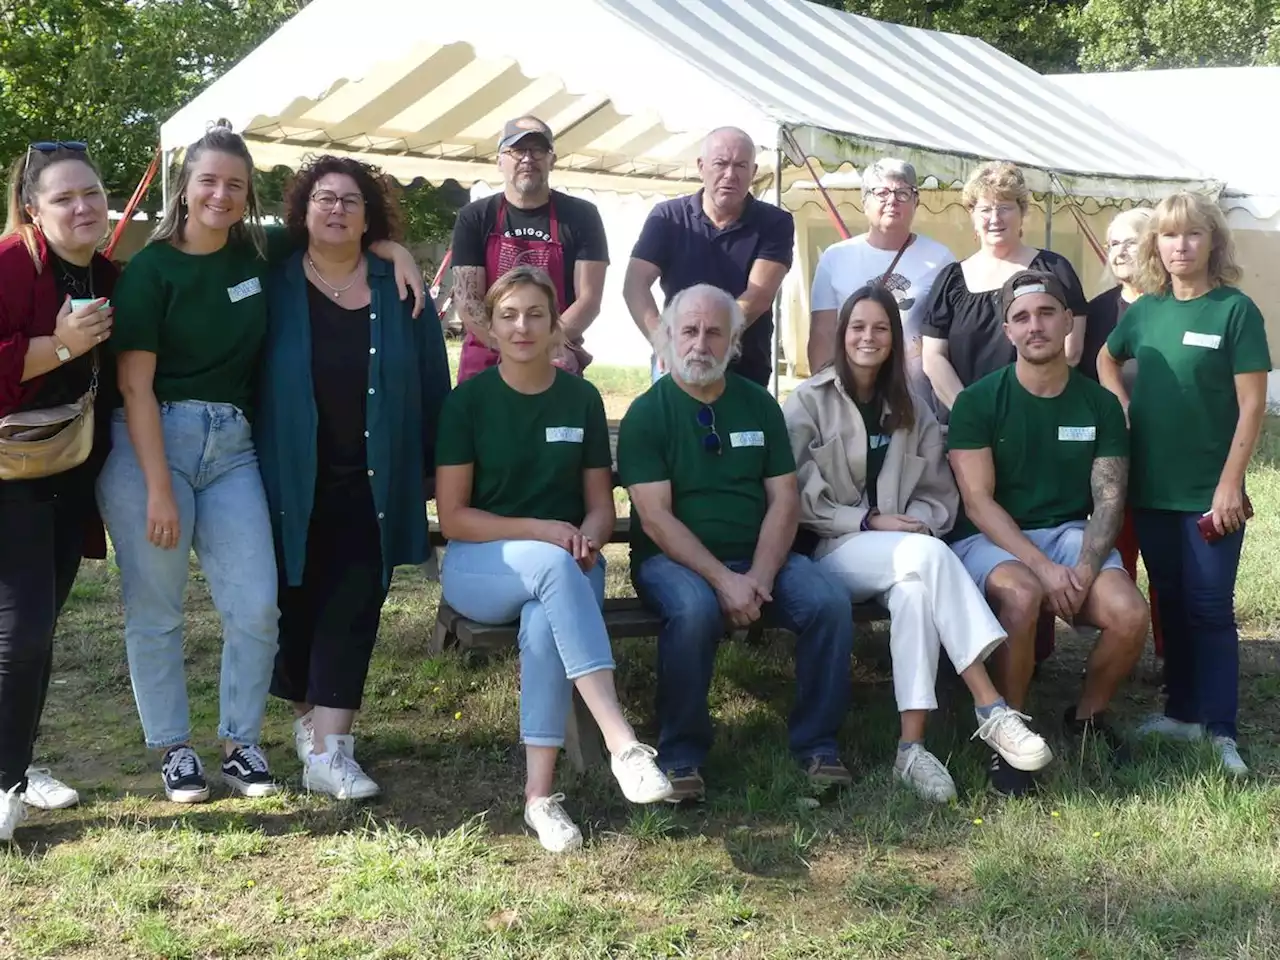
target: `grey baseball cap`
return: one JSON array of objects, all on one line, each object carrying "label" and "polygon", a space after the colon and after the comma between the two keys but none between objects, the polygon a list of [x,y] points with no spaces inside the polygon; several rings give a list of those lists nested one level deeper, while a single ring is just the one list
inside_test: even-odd
[{"label": "grey baseball cap", "polygon": [[529,137],[534,137],[545,141],[548,150],[554,151],[554,141],[551,129],[544,121],[532,116],[524,116],[509,121],[505,124],[498,143],[498,150],[506,149]]}]

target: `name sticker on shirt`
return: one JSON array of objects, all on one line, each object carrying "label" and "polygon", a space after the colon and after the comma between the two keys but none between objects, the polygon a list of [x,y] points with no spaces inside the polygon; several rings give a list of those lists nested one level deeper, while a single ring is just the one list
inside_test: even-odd
[{"label": "name sticker on shirt", "polygon": [[228,288],[228,295],[232,303],[237,303],[247,298],[261,293],[262,289],[260,279],[256,277],[252,277],[232,287]]},{"label": "name sticker on shirt", "polygon": [[584,428],[562,426],[560,427],[546,427],[546,443],[584,443]]},{"label": "name sticker on shirt", "polygon": [[1201,347],[1209,349],[1219,349],[1221,341],[1221,336],[1217,335],[1186,332],[1183,338],[1183,345]]},{"label": "name sticker on shirt", "polygon": [[869,449],[876,450],[886,446],[890,443],[892,437],[878,434],[869,435]]},{"label": "name sticker on shirt", "polygon": [[1090,426],[1073,427],[1065,426],[1060,426],[1058,429],[1058,437],[1059,441],[1092,441],[1096,440],[1096,426]]},{"label": "name sticker on shirt", "polygon": [[751,447],[761,447],[765,446],[765,440],[763,431],[744,431],[730,433],[730,444],[732,448]]}]

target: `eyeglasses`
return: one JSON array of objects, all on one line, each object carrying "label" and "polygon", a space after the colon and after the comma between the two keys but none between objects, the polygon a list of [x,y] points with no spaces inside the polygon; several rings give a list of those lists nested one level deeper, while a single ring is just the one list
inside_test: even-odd
[{"label": "eyeglasses", "polygon": [[321,191],[312,194],[310,198],[317,208],[323,212],[330,212],[340,203],[344,211],[348,213],[354,213],[360,210],[364,205],[364,199],[362,195],[356,194],[348,194],[340,197],[332,192]]},{"label": "eyeglasses", "polygon": [[987,205],[977,206],[972,211],[980,217],[987,218],[993,215],[997,215],[1002,218],[1012,216],[1020,208],[1015,204],[1000,204],[993,206]]},{"label": "eyeglasses", "polygon": [[702,438],[702,445],[705,451],[721,455],[723,446],[720,436],[716,431],[714,410],[710,405],[704,404],[698,411],[696,419],[699,425],[709,431]]},{"label": "eyeglasses", "polygon": [[1123,240],[1114,240],[1108,241],[1107,248],[1111,250],[1134,249],[1138,247],[1140,241],[1136,238],[1128,238]]},{"label": "eyeglasses", "polygon": [[545,159],[550,152],[546,147],[540,146],[514,146],[502,150],[506,155],[518,160],[526,157],[538,161]]},{"label": "eyeglasses", "polygon": [[901,203],[909,202],[918,195],[918,190],[914,188],[902,188],[892,189],[885,187],[873,188],[867,192],[883,204],[892,198]]}]

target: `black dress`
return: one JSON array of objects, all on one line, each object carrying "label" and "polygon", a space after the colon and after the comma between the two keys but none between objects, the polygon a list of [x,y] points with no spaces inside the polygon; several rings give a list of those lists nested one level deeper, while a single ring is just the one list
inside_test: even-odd
[{"label": "black dress", "polygon": [[[962,385],[967,387],[981,378],[1006,366],[1016,360],[1016,351],[1003,332],[1003,318],[999,307],[1000,289],[972,292],[966,284],[961,262],[948,264],[939,274],[931,290],[922,326],[922,336],[946,340],[950,362]],[[1085,317],[1088,308],[1081,284],[1069,261],[1053,251],[1039,250],[1029,265],[1029,269],[1050,272],[1062,282],[1069,299],[1068,306],[1076,317]]]},{"label": "black dress", "polygon": [[367,472],[366,425],[370,340],[369,306],[346,310],[308,284],[314,394],[317,416],[317,475],[315,497],[308,530],[305,566],[301,586],[289,587],[281,564],[279,649],[271,688],[274,695],[288,700],[341,709],[358,710],[388,588],[384,584],[380,529]]}]

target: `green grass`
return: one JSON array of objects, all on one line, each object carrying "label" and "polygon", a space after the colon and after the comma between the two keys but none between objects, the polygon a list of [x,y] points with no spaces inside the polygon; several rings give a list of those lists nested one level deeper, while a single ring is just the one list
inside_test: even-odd
[{"label": "green grass", "polygon": [[[793,684],[793,641],[784,635],[722,647],[711,697],[718,737],[707,768],[711,797],[702,809],[630,808],[605,771],[561,772],[561,788],[588,841],[582,855],[558,858],[543,853],[522,827],[517,662],[509,655],[470,665],[454,654],[431,660],[423,653],[439,592],[414,571],[401,571],[393,585],[357,731],[359,755],[386,794],[368,807],[331,802],[301,793],[286,709],[270,703],[264,744],[289,791],[265,801],[231,800],[218,788],[211,804],[186,808],[164,802],[153,757],[143,749],[124,662],[118,572],[108,563],[87,563],[59,629],[54,676],[37,758],[82,788],[81,808],[32,817],[0,861],[0,957],[35,958],[381,958],[745,958],[751,960],[864,957],[957,958],[1280,958],[1280,674],[1276,669],[1274,571],[1280,561],[1278,435],[1273,423],[1249,483],[1258,514],[1247,540],[1239,606],[1245,631],[1242,727],[1254,778],[1228,783],[1204,750],[1140,744],[1133,766],[1117,770],[1060,740],[1055,718],[1077,692],[1086,647],[1067,631],[1035,684],[1030,709],[1053,739],[1058,758],[1037,798],[1004,802],[987,794],[969,706],[954,677],[944,679],[927,739],[956,776],[962,799],[952,807],[930,807],[894,785],[889,772],[897,730],[883,631],[859,633],[852,710],[840,742],[857,780],[852,790],[814,805],[784,747]],[[199,746],[207,761],[215,756],[219,632],[203,580],[195,576],[188,601],[188,673]],[[619,691],[643,737],[653,737],[654,646],[642,638],[617,645]],[[1121,723],[1131,722],[1159,700],[1149,658],[1114,704]],[[610,547],[610,593],[627,592],[625,549]]]}]

